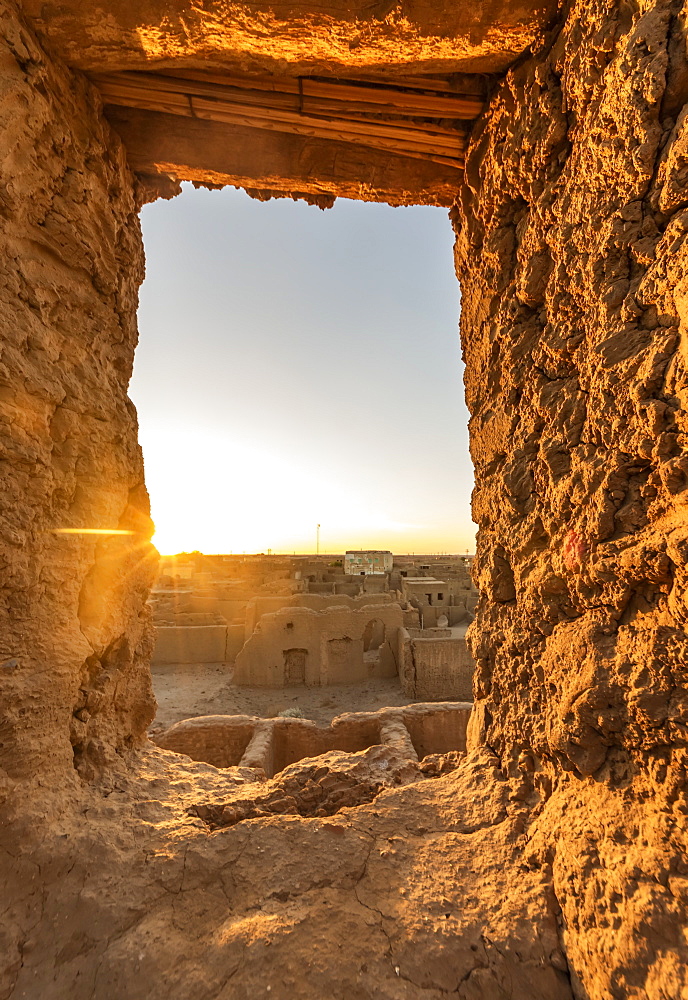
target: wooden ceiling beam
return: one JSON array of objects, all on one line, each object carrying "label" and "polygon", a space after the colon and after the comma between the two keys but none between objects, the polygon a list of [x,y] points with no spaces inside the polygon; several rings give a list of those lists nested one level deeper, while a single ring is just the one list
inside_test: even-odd
[{"label": "wooden ceiling beam", "polygon": [[476,94],[459,98],[454,92],[418,93],[382,82],[374,84],[312,78],[271,80],[253,77],[223,77],[217,74],[187,73],[181,76],[162,73],[125,72],[92,75],[92,80],[100,90],[105,104],[161,112],[167,114],[353,143],[415,158],[425,158],[440,165],[459,166],[463,161],[466,137],[459,121],[478,114],[484,104]]}]

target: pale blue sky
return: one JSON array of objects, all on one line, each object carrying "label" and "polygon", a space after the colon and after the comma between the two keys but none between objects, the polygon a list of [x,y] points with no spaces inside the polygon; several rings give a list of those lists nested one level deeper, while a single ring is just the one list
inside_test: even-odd
[{"label": "pale blue sky", "polygon": [[453,272],[451,227],[445,209],[399,208],[339,199],[328,211],[285,199],[261,203],[232,188],[209,192],[186,185],[181,197],[145,206],[141,215],[148,264],[139,313],[140,337],[130,394],[137,405],[158,547],[164,552],[198,548],[204,551],[312,551],[317,521],[321,523],[321,551],[339,551],[349,547],[381,547],[403,552],[474,550],[474,531],[469,506],[472,485],[458,333],[459,289]]}]

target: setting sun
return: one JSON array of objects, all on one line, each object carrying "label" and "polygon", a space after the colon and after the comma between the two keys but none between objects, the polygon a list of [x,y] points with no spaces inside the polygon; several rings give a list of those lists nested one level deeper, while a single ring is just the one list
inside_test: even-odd
[{"label": "setting sun", "polygon": [[394,520],[367,498],[363,489],[357,491],[319,476],[280,456],[204,430],[166,429],[141,433],[146,461],[146,474],[152,498],[152,513],[157,528],[153,541],[163,554],[197,549],[205,552],[306,551],[315,549],[316,524],[321,523],[321,550],[338,551],[351,547],[383,546],[403,551],[441,548],[443,539],[438,538],[432,527]]},{"label": "setting sun", "polygon": [[467,413],[462,399],[460,350],[457,329],[459,302],[451,261],[452,232],[443,209],[400,208],[342,200],[325,213],[303,203],[279,200],[264,205],[235,190],[187,190],[176,200],[144,207],[142,220],[148,260],[139,313],[140,340],[130,392],[137,408],[157,548],[164,554],[196,550],[212,553],[314,551],[319,523],[321,551],[340,552],[350,548],[387,548],[399,552],[464,552],[475,547],[469,504],[472,475],[467,449]]}]

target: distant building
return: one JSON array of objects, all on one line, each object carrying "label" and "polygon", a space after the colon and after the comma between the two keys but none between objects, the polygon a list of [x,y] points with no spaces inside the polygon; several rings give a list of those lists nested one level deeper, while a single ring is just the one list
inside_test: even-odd
[{"label": "distant building", "polygon": [[403,595],[408,600],[413,601],[414,605],[447,606],[451,604],[449,589],[446,582],[432,577],[406,577],[401,580]]},{"label": "distant building", "polygon": [[369,575],[384,574],[391,571],[393,567],[393,556],[390,550],[350,550],[345,553],[344,564],[344,571],[346,575]]}]

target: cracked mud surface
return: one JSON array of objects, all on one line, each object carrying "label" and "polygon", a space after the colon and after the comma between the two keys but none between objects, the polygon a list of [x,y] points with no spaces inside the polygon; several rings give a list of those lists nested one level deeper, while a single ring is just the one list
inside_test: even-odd
[{"label": "cracked mud surface", "polygon": [[[2,996],[112,1000],[131,997],[243,1000],[255,996],[401,1000],[452,996],[467,1000],[501,995],[530,1000],[569,1000],[572,995],[559,940],[558,905],[551,890],[551,867],[537,860],[523,861],[526,833],[525,810],[489,755],[474,756],[448,775],[381,792],[373,803],[342,809],[333,817],[276,816],[245,820],[215,832],[186,811],[204,790],[209,797],[250,792],[251,773],[233,769],[223,772],[150,747],[129,757],[130,764],[100,788],[76,790],[66,810],[47,797],[42,812],[18,818],[10,846],[15,877],[10,886],[11,913],[5,913],[6,947],[13,960],[2,984]],[[47,836],[40,851],[24,848],[29,825],[42,824]]]},{"label": "cracked mud surface", "polygon": [[257,789],[254,785],[244,792],[237,791],[221,801],[200,802],[191,808],[192,815],[197,815],[213,830],[233,825],[244,820],[272,815],[331,816],[343,809],[371,802],[385,789],[402,786],[427,778],[448,774],[459,766],[463,755],[455,751],[430,755],[418,763],[391,747],[379,745],[357,753],[332,751],[287,767]]}]

